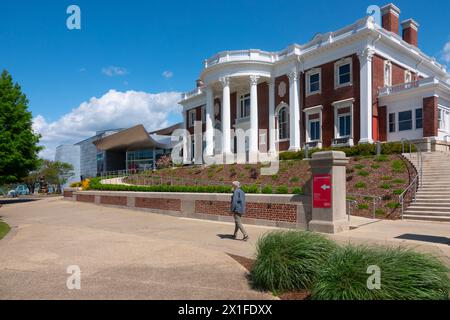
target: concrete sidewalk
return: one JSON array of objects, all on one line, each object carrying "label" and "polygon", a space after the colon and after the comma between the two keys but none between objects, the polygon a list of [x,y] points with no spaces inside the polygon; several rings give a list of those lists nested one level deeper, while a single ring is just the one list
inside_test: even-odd
[{"label": "concrete sidewalk", "polygon": [[[226,252],[244,255],[252,255],[255,241],[266,229],[249,227],[253,239],[249,243],[222,238],[234,230],[229,224],[212,223],[128,210],[104,207],[55,199],[48,199],[33,202],[5,205],[0,210],[0,215],[13,229],[0,243],[0,299],[274,299],[273,295],[251,290],[246,277],[247,272],[241,265],[228,256]],[[71,265],[78,265],[81,269],[81,290],[71,290],[66,289],[67,269]]]},{"label": "concrete sidewalk", "polygon": [[[54,198],[31,202],[4,205],[0,210],[0,216],[14,229],[0,243],[0,299],[274,299],[272,295],[251,290],[246,277],[247,271],[226,254],[228,253],[254,258],[256,240],[264,233],[275,228],[246,226],[251,238],[249,242],[236,241],[229,238],[234,228],[232,224],[174,217],[124,209],[106,207]],[[351,224],[360,226],[354,230],[330,236],[341,243],[374,243],[412,247],[420,251],[431,252],[450,262],[450,224],[427,222],[401,221],[384,221],[353,218]],[[79,265],[82,273],[81,290],[70,291],[66,287],[67,274],[66,270],[69,265]]]}]

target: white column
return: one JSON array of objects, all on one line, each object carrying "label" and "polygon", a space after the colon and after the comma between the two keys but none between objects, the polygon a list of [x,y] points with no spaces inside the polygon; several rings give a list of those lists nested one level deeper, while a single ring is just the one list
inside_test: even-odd
[{"label": "white column", "polygon": [[300,150],[300,115],[299,104],[298,81],[298,75],[296,71],[289,73],[290,86],[289,93],[290,96],[289,99],[290,112],[289,110],[290,128],[290,146],[289,151],[296,151]]},{"label": "white column", "polygon": [[191,162],[191,158],[190,156],[192,151],[188,149],[191,148],[190,143],[190,135],[187,129],[188,118],[189,116],[189,111],[184,110],[183,113],[183,128],[184,130],[182,138],[182,144],[183,152],[182,150],[183,156],[183,164],[187,164]]},{"label": "white column", "polygon": [[209,85],[206,89],[206,122],[205,137],[206,143],[205,152],[206,156],[212,156],[214,153],[214,142],[213,138],[214,134],[214,126],[213,122],[214,112],[214,100],[213,91],[212,89]]},{"label": "white column", "polygon": [[259,150],[258,145],[258,135],[259,131],[258,126],[258,104],[257,91],[257,87],[259,76],[252,75],[250,78],[250,126],[249,149],[249,154],[250,162],[254,163],[258,161],[257,156]]},{"label": "white column", "polygon": [[275,141],[276,139],[275,118],[275,86],[274,81],[272,78],[269,82],[269,135],[268,133],[269,141],[269,154],[275,154],[276,152],[276,145]]},{"label": "white column", "polygon": [[231,154],[231,129],[230,97],[230,81],[229,77],[224,77],[220,79],[223,87],[222,110],[222,153],[226,155]]},{"label": "white column", "polygon": [[373,143],[372,130],[372,58],[374,53],[371,48],[367,48],[358,55],[360,62],[360,139],[359,143]]}]

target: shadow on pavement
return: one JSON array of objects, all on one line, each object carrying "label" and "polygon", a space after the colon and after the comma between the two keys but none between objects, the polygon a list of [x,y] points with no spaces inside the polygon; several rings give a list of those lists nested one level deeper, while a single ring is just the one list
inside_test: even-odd
[{"label": "shadow on pavement", "polygon": [[35,201],[41,200],[42,199],[30,198],[12,198],[10,199],[6,198],[2,198],[4,199],[0,199],[0,205],[6,205],[10,204],[23,203]]},{"label": "shadow on pavement", "polygon": [[405,234],[398,236],[397,239],[412,240],[425,242],[429,242],[439,244],[443,244],[450,245],[450,239],[446,237],[432,236],[428,235],[412,234]]},{"label": "shadow on pavement", "polygon": [[236,240],[233,235],[227,234],[217,234],[218,237],[223,240],[224,239]]}]

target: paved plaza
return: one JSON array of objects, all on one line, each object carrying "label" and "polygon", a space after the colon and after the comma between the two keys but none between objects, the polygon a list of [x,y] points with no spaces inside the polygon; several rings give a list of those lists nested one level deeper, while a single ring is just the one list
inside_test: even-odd
[{"label": "paved plaza", "polygon": [[[256,242],[259,236],[275,228],[255,226],[246,226],[251,238],[249,242],[235,241],[228,237],[234,228],[232,224],[174,217],[146,212],[99,206],[92,204],[67,201],[57,197],[35,201],[7,203],[0,209],[0,217],[11,226],[12,230],[0,243],[0,299],[275,299],[271,294],[252,290],[247,278],[247,271],[227,254],[229,253],[254,258]],[[384,221],[353,219],[352,223],[358,229],[331,236],[339,242],[366,243],[375,243],[410,246],[422,251],[435,253],[448,262],[450,255],[450,224],[427,222],[401,221]],[[81,290],[67,290],[67,266],[76,265],[81,268]]]}]

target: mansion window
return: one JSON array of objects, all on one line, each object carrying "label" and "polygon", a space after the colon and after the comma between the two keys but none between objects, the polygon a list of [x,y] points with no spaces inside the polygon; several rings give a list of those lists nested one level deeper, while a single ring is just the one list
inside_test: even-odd
[{"label": "mansion window", "polygon": [[201,114],[202,124],[206,123],[206,106],[202,106],[201,109]]},{"label": "mansion window", "polygon": [[239,114],[239,118],[246,118],[250,116],[250,94],[240,95],[239,111],[238,116]]},{"label": "mansion window", "polygon": [[196,109],[191,109],[193,110],[189,110],[188,115],[189,127],[194,127],[196,119]]},{"label": "mansion window", "polygon": [[352,58],[345,58],[335,63],[335,88],[337,88],[345,86],[353,84],[352,83]]},{"label": "mansion window", "polygon": [[320,120],[318,117],[317,119],[311,120],[310,119],[309,123],[310,141],[319,141],[320,139]]},{"label": "mansion window", "polygon": [[282,106],[278,112],[278,136],[279,140],[289,139],[289,120],[288,109],[285,105],[283,108]]},{"label": "mansion window", "polygon": [[412,75],[410,71],[408,70],[406,70],[405,73],[404,77],[405,77],[404,81],[405,83],[409,83],[412,82]]},{"label": "mansion window", "polygon": [[398,125],[399,131],[405,131],[412,130],[412,112],[410,109],[409,111],[405,111],[401,112],[398,113]]},{"label": "mansion window", "polygon": [[306,75],[307,86],[306,87],[307,91],[307,95],[309,95],[322,92],[321,91],[321,70],[319,69],[314,69],[307,72]]},{"label": "mansion window", "polygon": [[445,129],[444,120],[444,110],[442,109],[438,109],[438,125],[439,129]]},{"label": "mansion window", "polygon": [[396,131],[396,126],[395,113],[390,113],[389,116],[389,132],[392,133]]},{"label": "mansion window", "polygon": [[351,136],[351,123],[352,119],[350,106],[346,108],[342,108],[338,110],[338,119],[337,126],[338,124],[338,129],[337,134],[338,132],[338,138],[349,137]]},{"label": "mansion window", "polygon": [[415,110],[415,119],[416,129],[422,129],[423,127],[423,110],[420,108]]},{"label": "mansion window", "polygon": [[390,61],[385,61],[384,64],[384,85],[387,86],[392,86],[392,65]]}]

